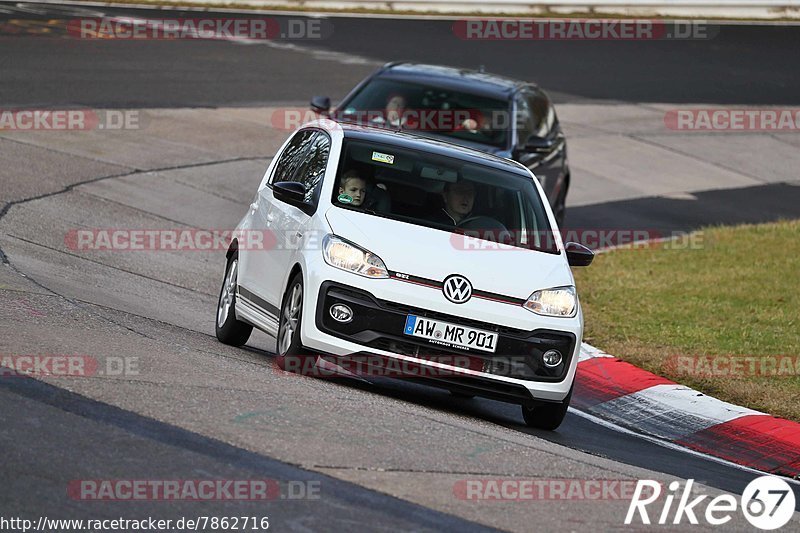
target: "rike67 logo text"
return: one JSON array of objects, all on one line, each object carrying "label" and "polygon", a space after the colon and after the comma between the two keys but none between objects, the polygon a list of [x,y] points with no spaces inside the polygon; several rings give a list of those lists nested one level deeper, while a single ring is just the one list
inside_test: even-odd
[{"label": "rike67 logo text", "polygon": [[[662,487],[659,482],[651,480],[639,480],[625,518],[626,525],[640,520],[642,524],[677,525],[687,522],[694,525],[699,524],[698,516],[704,519],[707,524],[717,526],[727,524],[739,510],[751,525],[762,530],[774,530],[782,527],[790,521],[794,513],[795,505],[795,495],[788,483],[779,477],[771,476],[763,476],[750,481],[738,501],[734,495],[722,494],[706,502],[708,495],[700,495],[693,498],[692,490],[694,483],[693,479],[688,479],[682,489],[679,481],[670,482],[662,504]],[[657,512],[651,518],[651,511]]]}]

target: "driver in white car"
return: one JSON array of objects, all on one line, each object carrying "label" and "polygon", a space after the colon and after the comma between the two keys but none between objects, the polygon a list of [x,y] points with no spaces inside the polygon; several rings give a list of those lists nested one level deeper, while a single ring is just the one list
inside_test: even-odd
[{"label": "driver in white car", "polygon": [[469,181],[464,180],[454,183],[446,183],[442,195],[445,206],[433,216],[433,221],[454,226],[459,224],[463,220],[468,219],[474,207],[475,191],[475,187],[473,183]]}]

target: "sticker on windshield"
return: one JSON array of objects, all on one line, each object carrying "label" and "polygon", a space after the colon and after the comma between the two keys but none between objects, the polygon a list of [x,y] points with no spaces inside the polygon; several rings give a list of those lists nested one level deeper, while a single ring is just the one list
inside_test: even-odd
[{"label": "sticker on windshield", "polygon": [[378,152],[372,152],[372,160],[388,164],[394,164],[394,155],[385,154]]},{"label": "sticker on windshield", "polygon": [[344,203],[348,204],[352,203],[353,199],[352,197],[346,194],[340,194],[337,199],[340,203]]}]

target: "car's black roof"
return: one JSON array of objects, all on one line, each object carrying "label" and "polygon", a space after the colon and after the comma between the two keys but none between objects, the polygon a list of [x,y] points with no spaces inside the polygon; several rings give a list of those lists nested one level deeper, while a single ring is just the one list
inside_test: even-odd
[{"label": "car's black roof", "polygon": [[507,99],[521,87],[534,84],[481,71],[436,65],[405,62],[385,64],[375,75],[376,78],[422,83],[429,85],[493,97]]},{"label": "car's black roof", "polygon": [[386,144],[412,150],[417,150],[443,156],[456,158],[470,163],[479,164],[511,172],[530,179],[530,175],[527,170],[518,163],[511,160],[442,140],[434,139],[417,135],[403,131],[390,130],[385,128],[365,126],[353,123],[340,122],[345,138],[362,141]]}]

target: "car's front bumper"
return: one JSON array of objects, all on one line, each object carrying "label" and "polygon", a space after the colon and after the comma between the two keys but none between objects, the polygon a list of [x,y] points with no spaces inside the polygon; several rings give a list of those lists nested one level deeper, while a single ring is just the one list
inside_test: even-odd
[{"label": "car's front bumper", "polygon": [[[538,317],[520,307],[512,309],[508,304],[484,302],[486,313],[471,312],[472,316],[454,315],[452,306],[433,302],[437,296],[430,288],[413,286],[396,280],[371,280],[325,266],[316,265],[304,275],[306,286],[301,336],[302,343],[313,352],[338,356],[380,356],[387,361],[396,361],[426,370],[421,378],[428,383],[467,393],[518,403],[535,401],[560,402],[567,396],[574,379],[582,335],[582,320],[580,314],[572,319]],[[403,326],[408,313],[499,333],[500,341],[494,355],[456,349],[444,349],[403,335]],[[339,325],[329,314],[330,306],[337,302],[346,303],[354,312],[353,322]],[[541,353],[552,348],[559,349],[564,357],[563,363],[555,369],[547,369],[541,362]],[[502,310],[506,320],[475,320],[475,314],[498,319]],[[421,377],[412,372],[410,380]],[[465,358],[470,361],[466,367],[462,362]]]}]

